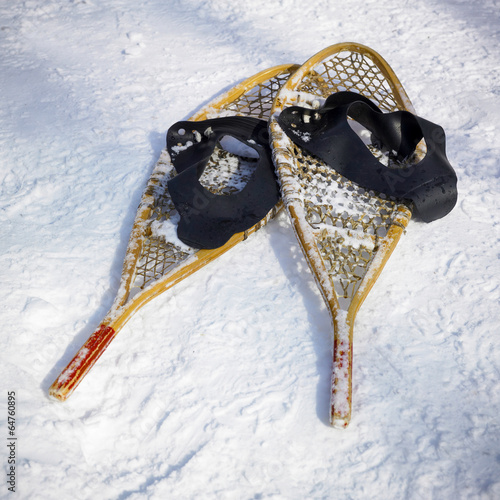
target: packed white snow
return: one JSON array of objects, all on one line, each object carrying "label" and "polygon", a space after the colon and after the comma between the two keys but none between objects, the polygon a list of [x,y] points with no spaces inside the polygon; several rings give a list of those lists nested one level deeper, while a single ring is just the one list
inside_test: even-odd
[{"label": "packed white snow", "polygon": [[[496,0],[421,0],[270,1],[198,0],[26,0],[0,3],[0,272],[2,421],[2,498],[45,499],[500,499],[500,267],[499,263],[500,193],[500,3]],[[353,420],[346,431],[328,426],[332,331],[330,318],[285,214],[213,263],[148,304],[130,320],[73,395],[64,404],[48,400],[47,388],[105,316],[116,294],[127,242],[141,193],[161,151],[168,126],[193,114],[199,107],[248,76],[273,65],[302,62],[327,45],[351,40],[369,45],[387,59],[403,83],[418,113],[446,129],[448,155],[459,177],[459,201],[450,216],[427,225],[413,221],[359,313],[355,326]]]}]

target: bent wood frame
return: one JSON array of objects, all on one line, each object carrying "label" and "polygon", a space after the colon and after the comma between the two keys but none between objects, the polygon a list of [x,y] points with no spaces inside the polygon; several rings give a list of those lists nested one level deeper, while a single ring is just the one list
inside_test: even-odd
[{"label": "bent wood frame", "polygon": [[[156,190],[165,174],[165,164],[170,162],[167,151],[163,152],[150,177],[140,202],[127,247],[119,289],[112,307],[98,328],[83,345],[49,388],[49,396],[63,402],[69,397],[94,365],[117,334],[137,310],[156,297],[216,259],[255,232],[275,216],[282,206],[281,201],[258,223],[246,231],[236,234],[222,247],[211,250],[198,250],[183,260],[175,268],[147,286],[134,296],[130,297],[131,286],[135,276],[139,259],[143,248],[145,226],[153,211]],[[191,117],[190,121],[200,121],[223,114],[253,116],[267,119],[275,96],[272,89],[265,89],[266,94],[262,96],[252,94],[252,90],[268,82],[279,77],[283,82],[297,69],[297,65],[284,64],[260,72],[237,85],[210,102]],[[247,93],[252,95],[255,102],[244,98]],[[238,107],[232,106],[239,98],[243,103]]]},{"label": "bent wood frame", "polygon": [[[391,223],[384,237],[379,241],[375,255],[368,268],[347,309],[341,307],[332,277],[329,274],[318,247],[317,235],[306,218],[304,199],[298,194],[296,176],[297,169],[292,166],[297,159],[297,150],[278,124],[277,119],[282,110],[290,106],[299,106],[307,99],[309,93],[323,93],[330,94],[340,90],[350,90],[360,93],[373,100],[385,111],[394,111],[398,109],[414,112],[413,107],[401,83],[387,62],[373,50],[363,45],[355,43],[341,43],[326,48],[312,57],[298,69],[281,89],[274,103],[271,115],[270,126],[273,157],[280,181],[283,199],[299,243],[323,296],[332,319],[334,333],[330,417],[330,422],[334,427],[345,428],[350,423],[352,408],[353,330],[355,318],[362,304],[378,278],[411,218],[411,207],[402,203],[398,205],[391,218]],[[328,81],[317,73],[319,67],[323,68],[322,63],[332,64],[337,56],[344,53],[357,55],[370,61],[373,71],[379,72],[386,85],[386,93],[391,95],[387,103],[379,101],[376,93],[364,88],[363,78],[351,67],[352,82],[348,81],[349,75],[343,82]],[[302,84],[309,78],[317,78],[315,85]],[[419,150],[418,157],[423,153]]]}]

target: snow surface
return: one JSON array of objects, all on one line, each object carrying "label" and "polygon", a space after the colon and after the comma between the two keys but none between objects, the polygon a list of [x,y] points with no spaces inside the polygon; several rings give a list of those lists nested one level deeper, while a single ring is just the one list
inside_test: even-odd
[{"label": "snow surface", "polygon": [[[237,1],[231,0],[20,0],[0,3],[0,266],[2,433],[7,440],[7,390],[16,392],[16,493],[9,492],[5,474],[0,490],[1,498],[55,499],[500,499],[500,444],[499,245],[500,1],[452,0]],[[339,41],[356,41],[373,47],[392,64],[420,115],[441,124],[448,134],[448,155],[459,176],[460,201],[447,218],[427,225],[413,222],[359,313],[355,327],[353,420],[345,432],[327,426],[332,343],[330,319],[284,214],[223,257],[148,304],[133,317],[67,403],[52,402],[47,395],[48,386],[101,321],[116,295],[127,241],[141,193],[163,147],[166,129],[244,78],[275,64],[302,62],[321,49]],[[8,447],[0,455],[6,475]]]}]

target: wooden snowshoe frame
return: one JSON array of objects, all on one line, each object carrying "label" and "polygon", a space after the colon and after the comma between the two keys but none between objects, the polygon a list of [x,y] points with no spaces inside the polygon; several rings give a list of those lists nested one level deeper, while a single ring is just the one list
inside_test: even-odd
[{"label": "wooden snowshoe frame", "polygon": [[[270,124],[273,157],[280,182],[283,199],[299,242],[332,316],[334,331],[330,421],[333,426],[343,428],[349,424],[352,410],[352,389],[353,325],[358,310],[377,279],[412,216],[411,207],[399,200],[391,199],[379,193],[369,192],[335,172],[331,167],[297,147],[285,134],[276,120],[282,110],[291,106],[318,108],[329,95],[338,91],[356,92],[370,99],[384,112],[403,110],[414,112],[413,107],[401,84],[387,62],[370,48],[354,43],[341,43],[327,48],[314,56],[301,66],[281,89],[274,103]],[[380,160],[385,156],[372,145],[366,145]],[[398,165],[392,159],[385,158],[391,168],[397,169]],[[415,160],[423,155],[420,145]]]},{"label": "wooden snowshoe frame", "polygon": [[[68,398],[95,363],[116,335],[137,310],[154,298],[214,260],[256,231],[274,217],[281,207],[281,202],[270,211],[264,219],[246,231],[236,234],[222,247],[212,250],[199,250],[185,246],[176,239],[158,231],[158,226],[166,223],[172,225],[177,214],[167,190],[167,182],[175,173],[168,154],[164,149],[145,188],[135,219],[125,257],[119,289],[113,305],[100,326],[80,349],[48,390],[50,396],[62,401]],[[191,117],[189,121],[198,121],[221,116],[250,116],[267,120],[277,92],[299,66],[293,65],[281,65],[263,71],[244,81],[206,105]],[[228,164],[228,157],[240,165],[248,162],[248,158],[229,153],[221,148],[216,148],[202,177],[207,178],[205,187],[221,195],[235,192],[231,185],[231,175],[236,176],[235,185],[241,183],[242,176],[238,171],[229,173],[222,189],[220,183],[223,172],[219,167],[219,161]],[[214,182],[210,187],[210,177]]]}]

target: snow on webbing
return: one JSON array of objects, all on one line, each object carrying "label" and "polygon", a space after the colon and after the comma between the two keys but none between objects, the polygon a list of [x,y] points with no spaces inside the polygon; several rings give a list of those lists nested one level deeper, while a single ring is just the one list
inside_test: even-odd
[{"label": "snow on webbing", "polygon": [[290,145],[294,151],[294,163],[292,167],[297,188],[293,196],[298,196],[304,208],[304,214],[313,234],[327,273],[333,282],[341,308],[347,310],[353,297],[358,290],[378,249],[381,240],[385,237],[399,206],[396,201],[363,189],[337,173],[318,159],[310,156],[298,148]]}]

